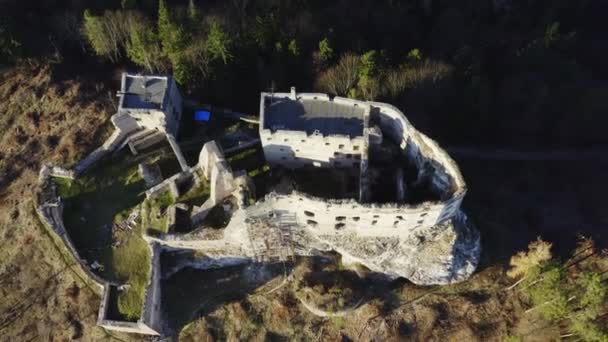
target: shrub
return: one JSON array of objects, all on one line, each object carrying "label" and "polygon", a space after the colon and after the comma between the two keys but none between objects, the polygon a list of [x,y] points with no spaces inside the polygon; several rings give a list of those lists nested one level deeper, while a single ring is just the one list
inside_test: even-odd
[{"label": "shrub", "polygon": [[84,36],[89,44],[93,49],[96,55],[110,60],[115,62],[120,58],[128,43],[131,36],[131,31],[133,24],[144,20],[142,16],[135,12],[113,11],[107,11],[101,16],[95,16],[90,10],[85,10],[84,14],[83,29]]},{"label": "shrub", "polygon": [[523,251],[519,252],[511,258],[510,263],[511,268],[507,273],[508,277],[514,278],[520,276],[526,275],[529,270],[551,259],[551,251],[552,244],[541,240],[539,238],[535,241],[530,243],[526,252]]},{"label": "shrub", "polygon": [[333,54],[334,52],[332,46],[331,48],[330,42],[328,38],[325,38],[319,42],[319,57],[322,62],[326,62],[333,58]]},{"label": "shrub", "polygon": [[300,53],[299,48],[298,48],[296,39],[294,38],[295,39],[291,39],[288,45],[288,50],[291,55],[295,56],[299,56]]},{"label": "shrub", "polygon": [[569,313],[568,300],[568,296],[566,284],[566,276],[564,266],[554,262],[543,267],[537,266],[528,271],[529,277],[523,290],[529,297],[533,305],[545,319],[551,320],[555,320],[563,318]]},{"label": "shrub", "polygon": [[351,53],[347,53],[341,57],[338,63],[321,74],[317,81],[317,88],[334,95],[346,96],[357,85],[360,63],[360,57]]}]

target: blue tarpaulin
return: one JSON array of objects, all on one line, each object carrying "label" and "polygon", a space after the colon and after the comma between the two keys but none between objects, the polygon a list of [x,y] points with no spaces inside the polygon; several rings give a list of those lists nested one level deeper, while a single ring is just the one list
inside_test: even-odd
[{"label": "blue tarpaulin", "polygon": [[208,111],[204,111],[200,110],[202,111],[195,111],[195,121],[209,121],[211,113]]}]

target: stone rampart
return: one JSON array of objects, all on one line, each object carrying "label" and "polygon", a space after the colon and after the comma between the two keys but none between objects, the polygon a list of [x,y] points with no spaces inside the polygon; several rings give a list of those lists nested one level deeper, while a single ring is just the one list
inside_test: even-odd
[{"label": "stone rampart", "polygon": [[445,192],[452,194],[453,197],[458,197],[466,192],[466,185],[457,165],[447,152],[440,147],[436,142],[414,128],[400,110],[393,106],[388,104],[376,102],[371,102],[372,107],[378,108],[378,118],[383,133],[386,135],[404,151],[412,161],[416,163],[419,170],[424,170],[424,162],[432,162],[435,169],[433,175],[433,180],[436,186]]},{"label": "stone rampart", "polygon": [[160,332],[162,328],[161,315],[161,284],[160,280],[162,271],[161,272],[160,256],[162,249],[156,242],[148,244],[151,254],[151,271],[150,278],[145,290],[144,299],[144,304],[142,309],[141,322],[155,331]]},{"label": "stone rampart", "polygon": [[[266,201],[271,202],[275,210],[283,210],[295,213],[300,223],[306,225],[319,234],[342,234],[346,232],[353,232],[361,236],[402,236],[409,235],[417,229],[424,226],[432,226],[440,223],[452,217],[452,207],[442,202],[428,202],[418,205],[359,203],[353,199],[343,200],[331,200],[313,197],[303,193],[294,192],[288,195],[271,194],[266,197]],[[459,204],[452,206],[457,208]]]},{"label": "stone rampart", "polygon": [[46,177],[42,182],[39,192],[36,197],[36,212],[42,224],[52,236],[58,238],[66,248],[74,259],[82,271],[96,287],[101,292],[106,281],[91,271],[89,266],[85,260],[81,258],[70,238],[64,225],[63,218],[63,206],[61,199],[58,195],[56,186],[50,177]]}]

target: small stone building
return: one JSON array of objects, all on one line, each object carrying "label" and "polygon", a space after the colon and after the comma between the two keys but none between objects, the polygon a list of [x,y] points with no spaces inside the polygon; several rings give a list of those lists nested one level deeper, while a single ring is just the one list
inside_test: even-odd
[{"label": "small stone building", "polygon": [[119,99],[117,118],[113,121],[122,125],[136,126],[140,129],[151,130],[156,130],[166,134],[177,136],[177,134],[182,113],[182,98],[179,92],[176,84],[173,78],[169,76],[143,75],[123,73],[121,84],[121,89],[118,93]]}]

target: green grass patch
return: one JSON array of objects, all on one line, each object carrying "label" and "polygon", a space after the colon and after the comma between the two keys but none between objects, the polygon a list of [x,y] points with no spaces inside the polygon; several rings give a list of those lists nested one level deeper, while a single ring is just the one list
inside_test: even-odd
[{"label": "green grass patch", "polygon": [[140,234],[136,233],[131,235],[125,242],[118,247],[114,249],[112,257],[112,270],[116,278],[126,281],[129,286],[129,288],[119,293],[118,298],[118,308],[121,314],[125,316],[128,320],[137,321],[140,317],[143,306],[145,289],[150,275],[150,252],[147,242],[142,238]]},{"label": "green grass patch", "polygon": [[180,197],[177,201],[178,202],[187,204],[191,206],[194,205],[200,206],[209,198],[210,194],[210,189],[209,185],[207,181],[202,181],[200,184],[194,187],[189,191]]},{"label": "green grass patch", "polygon": [[[142,237],[143,226],[138,225],[132,229],[113,229],[113,222],[124,222],[129,215],[145,198],[145,183],[139,174],[136,163],[121,160],[107,160],[76,180],[55,178],[59,193],[64,202],[64,222],[69,235],[80,255],[90,263],[97,261],[104,265],[103,277],[126,282],[131,288],[118,293],[118,310],[123,317],[130,320],[137,320],[140,316],[144,298],[143,297],[150,270],[150,254],[147,244]],[[118,245],[112,248],[112,241],[118,241]]]},{"label": "green grass patch", "polygon": [[175,203],[175,200],[170,192],[167,191],[151,199],[150,201],[152,205],[161,208],[166,208],[172,204]]},{"label": "green grass patch", "polygon": [[253,178],[254,178],[263,174],[269,171],[270,170],[270,166],[266,164],[265,164],[260,167],[252,170],[248,172],[248,175]]},{"label": "green grass patch", "polygon": [[255,154],[258,150],[258,148],[249,148],[251,149],[247,149],[239,153],[228,158],[228,161],[231,162],[241,160],[251,155]]},{"label": "green grass patch", "polygon": [[265,159],[263,151],[261,148],[253,148],[242,151],[238,154],[228,158],[228,162],[234,171],[245,170],[249,172],[250,171],[257,169],[261,167],[265,164]]}]

